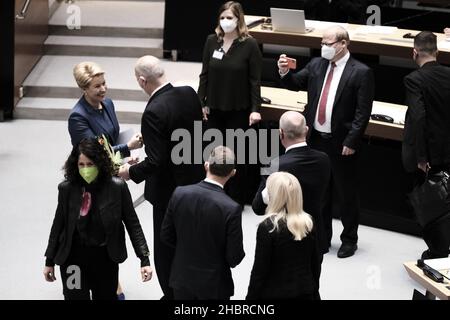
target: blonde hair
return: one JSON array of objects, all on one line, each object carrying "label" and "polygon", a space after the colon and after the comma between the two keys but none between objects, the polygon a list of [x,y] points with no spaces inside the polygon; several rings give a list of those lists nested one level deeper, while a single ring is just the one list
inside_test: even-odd
[{"label": "blonde hair", "polygon": [[215,32],[218,38],[219,43],[223,40],[224,32],[220,25],[220,15],[226,10],[230,9],[233,14],[237,19],[237,28],[238,38],[240,42],[250,37],[249,33],[244,17],[244,12],[242,6],[239,2],[232,1],[228,1],[220,7],[218,16],[217,27],[215,28]]},{"label": "blonde hair", "polygon": [[105,73],[101,67],[97,64],[93,62],[82,62],[78,64],[73,68],[73,75],[76,81],[78,86],[82,89],[87,89],[94,78],[101,75]]},{"label": "blonde hair", "polygon": [[277,172],[270,175],[267,181],[267,187],[269,199],[269,203],[266,211],[274,225],[274,228],[269,232],[272,232],[279,229],[279,224],[280,220],[286,223],[288,229],[294,237],[294,240],[300,241],[308,235],[312,229],[313,223],[311,216],[303,211],[303,201],[302,190],[299,182],[296,177],[289,173],[285,172]]}]

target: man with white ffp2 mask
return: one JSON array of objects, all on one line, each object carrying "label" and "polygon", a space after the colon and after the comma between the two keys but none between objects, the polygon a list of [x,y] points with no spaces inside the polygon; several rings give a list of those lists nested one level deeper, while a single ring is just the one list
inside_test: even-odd
[{"label": "man with white ffp2 mask", "polygon": [[331,173],[330,191],[322,211],[325,235],[330,246],[332,235],[332,215],[340,216],[344,227],[341,237],[342,244],[338,252],[338,257],[343,258],[352,256],[357,249],[359,211],[357,185],[357,162],[359,155],[359,146],[370,117],[374,95],[374,81],[372,72],[368,67],[352,57],[348,49],[350,41],[348,33],[343,27],[337,25],[324,30],[321,45],[321,57],[312,59],[305,67],[296,73],[289,70],[286,55],[282,54],[278,61],[278,66],[283,85],[290,90],[308,90],[308,103],[305,107],[304,115],[310,129],[307,139],[309,145],[313,148],[327,153],[331,161],[332,175]]}]

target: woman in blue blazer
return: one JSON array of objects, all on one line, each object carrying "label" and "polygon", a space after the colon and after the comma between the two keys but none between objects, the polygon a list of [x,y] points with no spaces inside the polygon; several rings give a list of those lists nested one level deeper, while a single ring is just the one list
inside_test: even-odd
[{"label": "woman in blue blazer", "polygon": [[[104,70],[97,64],[93,62],[81,62],[74,67],[73,74],[78,86],[83,92],[82,96],[71,111],[68,121],[68,127],[71,138],[72,145],[75,146],[84,138],[92,138],[104,134],[116,153],[118,150],[123,158],[130,156],[130,150],[141,148],[144,144],[140,133],[136,134],[125,144],[117,144],[120,129],[112,100],[106,97],[107,88],[104,76]],[[126,299],[119,283],[118,292],[118,296],[120,300]]]},{"label": "woman in blue blazer", "polygon": [[120,129],[112,100],[106,97],[107,88],[104,76],[104,72],[98,64],[91,62],[81,62],[74,67],[73,74],[78,86],[83,90],[83,95],[71,111],[68,122],[68,127],[71,138],[72,145],[75,146],[84,138],[90,138],[104,134],[115,151],[120,151],[122,157],[126,157],[130,155],[130,150],[136,149],[142,147],[143,142],[140,134],[136,134],[125,144],[116,144],[119,135]]}]

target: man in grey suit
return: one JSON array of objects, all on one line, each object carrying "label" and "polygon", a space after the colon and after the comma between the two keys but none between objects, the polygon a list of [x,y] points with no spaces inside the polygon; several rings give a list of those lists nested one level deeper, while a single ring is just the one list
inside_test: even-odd
[{"label": "man in grey suit", "polygon": [[239,264],[244,257],[242,228],[241,223],[242,208],[223,191],[224,185],[235,173],[233,152],[227,147],[219,146],[214,149],[205,165],[206,179],[196,184],[176,188],[170,200],[161,230],[161,240],[170,246],[175,247],[175,254],[170,275],[169,285],[173,290],[175,300],[222,299],[229,299],[234,293],[234,286],[230,269]]}]

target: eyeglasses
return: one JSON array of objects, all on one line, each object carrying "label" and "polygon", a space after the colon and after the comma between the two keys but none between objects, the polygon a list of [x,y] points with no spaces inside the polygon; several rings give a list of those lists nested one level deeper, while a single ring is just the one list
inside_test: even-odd
[{"label": "eyeglasses", "polygon": [[338,42],[342,40],[338,40],[336,41],[335,41],[331,43],[329,43],[321,42],[321,46],[328,46],[329,47]]}]

